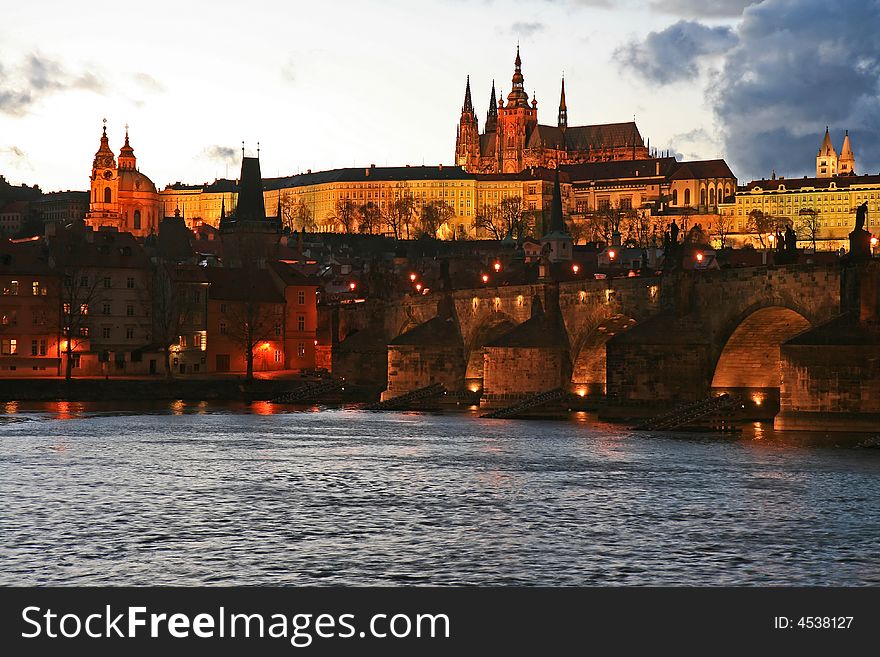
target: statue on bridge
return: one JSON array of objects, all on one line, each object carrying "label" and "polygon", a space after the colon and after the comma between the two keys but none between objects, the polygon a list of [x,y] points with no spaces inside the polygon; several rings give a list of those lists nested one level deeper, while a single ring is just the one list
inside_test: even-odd
[{"label": "statue on bridge", "polygon": [[785,232],[785,246],[788,259],[792,263],[797,261],[798,254],[797,243],[797,235],[791,224],[787,224]]},{"label": "statue on bridge", "polygon": [[849,234],[850,246],[849,256],[850,260],[862,260],[869,259],[871,255],[870,248],[870,233],[864,229],[866,222],[868,207],[867,201],[857,207],[856,216],[856,222],[854,230]]}]

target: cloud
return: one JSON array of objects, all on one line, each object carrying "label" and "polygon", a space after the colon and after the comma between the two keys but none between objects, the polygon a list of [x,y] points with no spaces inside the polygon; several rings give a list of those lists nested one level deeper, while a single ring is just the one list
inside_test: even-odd
[{"label": "cloud", "polygon": [[215,144],[207,147],[202,151],[201,156],[206,159],[217,162],[229,164],[238,164],[240,156],[240,150]]},{"label": "cloud", "polygon": [[747,11],[737,31],[738,44],[725,54],[723,66],[715,79],[710,80],[708,95],[721,127],[725,154],[740,178],[757,178],[773,170],[790,175],[814,174],[814,161],[826,125],[831,125],[835,144],[839,151],[844,129],[849,129],[855,153],[857,172],[880,171],[880,41],[876,27],[880,24],[880,1],[840,0],[830,3],[819,0],[766,0]]},{"label": "cloud", "polygon": [[510,31],[515,34],[522,36],[523,38],[527,38],[545,29],[545,24],[535,21],[533,22],[514,22],[511,26]]},{"label": "cloud", "polygon": [[698,64],[703,57],[720,54],[728,50],[736,44],[737,40],[733,29],[726,26],[710,27],[697,22],[681,20],[661,31],[649,33],[642,41],[634,40],[616,49],[614,55],[622,67],[629,69],[639,76],[649,81],[664,84],[693,78],[699,74]]},{"label": "cloud", "polygon": [[33,169],[29,158],[25,152],[20,148],[14,145],[0,148],[0,158],[13,168],[22,169],[22,168]]},{"label": "cloud", "polygon": [[33,52],[24,58],[19,64],[10,69],[0,66],[0,112],[17,116],[23,115],[31,106],[50,94],[71,90],[81,89],[98,93],[105,91],[106,85],[93,71],[87,71],[79,73],[72,72],[56,60]]},{"label": "cloud", "polygon": [[149,92],[157,93],[161,93],[165,91],[165,87],[163,84],[147,73],[139,72],[134,75],[135,82],[143,89]]},{"label": "cloud", "polygon": [[656,12],[691,18],[735,18],[741,16],[746,8],[761,1],[759,0],[651,0],[649,7]]}]

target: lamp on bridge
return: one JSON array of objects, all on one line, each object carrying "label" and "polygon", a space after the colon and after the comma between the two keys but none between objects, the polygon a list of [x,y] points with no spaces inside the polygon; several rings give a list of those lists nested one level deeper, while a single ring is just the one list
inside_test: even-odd
[{"label": "lamp on bridge", "polygon": [[573,274],[577,275],[579,271],[580,268],[578,264],[573,264],[572,266],[572,270]]},{"label": "lamp on bridge", "polygon": [[877,248],[878,244],[878,239],[876,236],[872,236],[870,240],[870,244],[872,252],[872,254],[876,255]]},{"label": "lamp on bridge", "polygon": [[775,239],[775,235],[771,233],[771,234],[768,235],[768,240],[770,244],[770,247],[773,248]]},{"label": "lamp on bridge", "polygon": [[409,276],[411,282],[415,282],[417,275],[416,273],[411,273]]},{"label": "lamp on bridge", "polygon": [[357,286],[357,283],[353,281],[349,283],[349,287],[352,292],[354,292]]},{"label": "lamp on bridge", "polygon": [[481,277],[482,283],[484,284],[488,283],[489,278],[488,274],[483,273]]},{"label": "lamp on bridge", "polygon": [[704,255],[700,252],[699,251],[696,255],[696,259],[699,264],[703,264],[702,263],[704,259]]},{"label": "lamp on bridge", "polygon": [[494,269],[496,273],[501,271],[501,263],[496,261],[493,266]]}]

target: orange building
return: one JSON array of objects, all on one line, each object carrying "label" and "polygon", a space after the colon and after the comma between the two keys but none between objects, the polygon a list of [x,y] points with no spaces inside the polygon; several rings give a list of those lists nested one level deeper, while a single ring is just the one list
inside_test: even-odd
[{"label": "orange building", "polygon": [[298,370],[313,369],[316,365],[317,303],[318,284],[315,280],[307,277],[300,272],[290,262],[276,261],[271,264],[271,270],[283,290],[285,299],[284,348],[286,369]]},{"label": "orange building", "polygon": [[110,148],[105,125],[98,150],[93,161],[90,190],[89,210],[85,218],[86,224],[93,228],[110,227],[122,232],[130,232],[138,238],[157,233],[160,219],[160,199],[154,183],[137,169],[137,161],[129,141],[128,130],[126,126],[125,142],[119,154],[118,166],[113,152]]},{"label": "orange building", "polygon": [[60,371],[59,323],[59,277],[51,268],[45,254],[42,242],[38,240],[15,242],[4,240],[0,245],[0,287],[2,291],[0,298],[0,377],[24,377],[57,376]]},{"label": "orange building", "polygon": [[537,101],[533,98],[530,103],[524,85],[521,57],[518,46],[511,86],[506,105],[502,96],[497,99],[493,81],[484,133],[480,134],[468,77],[456,141],[455,162],[470,172],[493,173],[518,173],[528,167],[555,167],[560,164],[573,164],[602,161],[647,159],[650,155],[634,122],[579,126],[569,126],[563,78],[556,126],[538,124]]}]

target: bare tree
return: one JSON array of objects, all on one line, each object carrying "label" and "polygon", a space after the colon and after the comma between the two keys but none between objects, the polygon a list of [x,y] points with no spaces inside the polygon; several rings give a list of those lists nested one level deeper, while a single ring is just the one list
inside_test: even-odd
[{"label": "bare tree", "polygon": [[387,209],[383,216],[385,223],[396,239],[401,239],[404,227],[412,214],[413,199],[409,197],[402,197],[389,202]]},{"label": "bare tree", "polygon": [[335,211],[331,214],[329,218],[342,226],[344,233],[351,233],[355,227],[358,214],[358,208],[350,199],[338,199],[335,206]]},{"label": "bare tree", "polygon": [[100,302],[100,285],[104,278],[103,273],[88,265],[88,256],[85,251],[86,245],[77,243],[79,236],[75,237],[62,247],[62,253],[56,263],[62,282],[60,293],[61,332],[63,340],[63,349],[66,357],[65,368],[65,380],[71,380],[74,359],[78,346],[91,338],[91,323],[90,314],[94,311],[96,303]]},{"label": "bare tree", "polygon": [[767,237],[775,232],[779,226],[779,221],[776,217],[766,214],[762,210],[755,209],[750,212],[746,224],[746,230],[751,234],[755,236],[762,249],[767,247]]},{"label": "bare tree", "polygon": [[502,199],[500,205],[500,211],[507,230],[513,238],[518,240],[525,236],[527,229],[522,199],[520,196],[509,196]]},{"label": "bare tree", "polygon": [[359,232],[364,233],[372,234],[376,231],[380,230],[381,226],[382,215],[378,206],[370,200],[359,208]]},{"label": "bare tree", "polygon": [[723,214],[718,214],[714,223],[710,227],[711,236],[719,241],[720,249],[725,249],[728,245],[728,241],[730,234],[734,231],[735,221],[733,215]]},{"label": "bare tree", "polygon": [[450,204],[443,200],[433,200],[423,205],[421,209],[419,231],[421,236],[425,236],[436,239],[439,228],[456,215],[454,209]]},{"label": "bare tree", "polygon": [[506,236],[507,228],[499,205],[486,205],[477,214],[475,220],[475,228],[485,231],[490,237],[496,240],[501,240]]},{"label": "bare tree", "polygon": [[817,240],[819,236],[820,224],[819,215],[819,211],[811,208],[800,209],[799,216],[799,223],[797,231],[802,237],[810,242],[814,251],[817,251]]},{"label": "bare tree", "polygon": [[285,192],[282,196],[281,201],[282,221],[284,227],[292,231],[299,230],[306,232],[314,229],[315,225],[312,211],[303,198],[297,198],[289,192]]},{"label": "bare tree", "polygon": [[171,365],[171,348],[173,344],[178,343],[185,327],[196,323],[195,316],[201,306],[193,295],[201,292],[200,286],[188,285],[177,277],[175,270],[165,263],[160,261],[154,265],[148,285],[145,289],[144,301],[152,310],[152,331],[154,340],[162,349],[166,378],[170,380],[174,377]]}]

